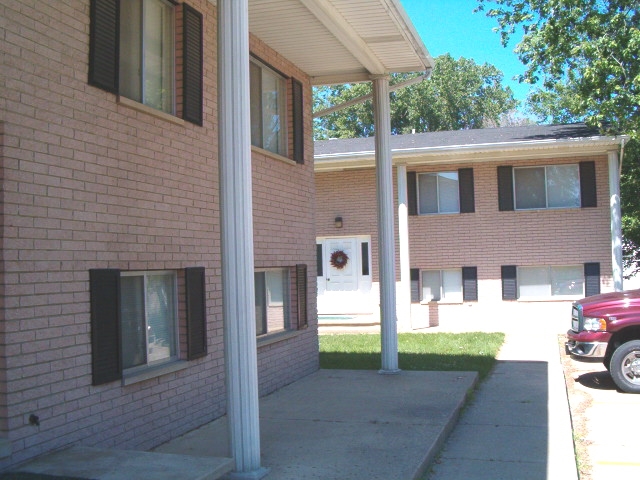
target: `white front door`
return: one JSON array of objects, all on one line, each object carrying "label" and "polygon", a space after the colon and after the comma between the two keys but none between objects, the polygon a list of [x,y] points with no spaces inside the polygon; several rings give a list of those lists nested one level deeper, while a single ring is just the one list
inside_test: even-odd
[{"label": "white front door", "polygon": [[[358,273],[357,238],[328,238],[324,243],[324,247],[323,258],[325,263],[324,267],[327,291],[353,291],[358,290]],[[345,263],[340,263],[341,259]],[[342,259],[346,258],[346,262]]]},{"label": "white front door", "polygon": [[371,314],[377,307],[378,301],[372,291],[372,283],[370,251],[371,241],[370,236],[358,236],[356,237],[326,237],[317,239],[318,255],[318,271],[319,275],[317,279],[318,295],[318,314],[323,315],[362,314]]}]

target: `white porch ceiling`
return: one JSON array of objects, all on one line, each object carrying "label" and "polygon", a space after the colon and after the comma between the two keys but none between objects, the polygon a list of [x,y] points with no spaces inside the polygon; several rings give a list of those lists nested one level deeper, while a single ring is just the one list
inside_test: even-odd
[{"label": "white porch ceiling", "polygon": [[249,31],[311,76],[314,85],[353,82],[370,80],[370,76],[395,72],[422,71],[433,67],[433,60],[398,0],[249,0]]}]

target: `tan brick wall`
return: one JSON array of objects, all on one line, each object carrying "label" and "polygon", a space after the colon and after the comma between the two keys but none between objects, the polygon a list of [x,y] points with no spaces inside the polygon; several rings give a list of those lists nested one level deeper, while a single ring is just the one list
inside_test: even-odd
[{"label": "tan brick wall", "polygon": [[[32,3],[10,0],[1,4],[3,69],[0,86],[3,119],[1,140],[3,247],[1,327],[0,390],[0,437],[10,439],[13,455],[0,462],[0,469],[43,452],[78,442],[94,446],[147,449],[223,414],[225,408],[218,171],[217,159],[216,8],[207,0],[191,0],[187,2],[204,15],[204,125],[174,123],[118,104],[116,96],[88,85],[89,0]],[[117,268],[125,270],[178,269],[197,265],[206,266],[208,357],[189,363],[189,368],[126,387],[117,382],[91,387],[91,356],[89,310],[89,268]],[[262,267],[309,264],[309,328],[294,337],[259,348],[261,392],[266,393],[317,369],[315,305],[315,268],[311,123],[311,90],[308,77],[253,38],[252,47],[282,72],[296,76],[305,86],[306,162],[303,166],[257,154],[253,156],[256,265]],[[30,414],[39,415],[40,426],[29,425]]]},{"label": "tan brick wall", "polygon": [[[473,308],[489,315],[497,308],[509,315],[513,308],[502,301],[501,282],[501,265],[531,266],[538,265],[580,265],[587,262],[599,262],[601,269],[601,287],[604,292],[611,288],[610,218],[608,200],[608,165],[606,156],[589,157],[557,158],[446,165],[442,164],[407,168],[409,171],[426,172],[450,171],[473,166],[475,191],[475,213],[413,216],[409,217],[410,262],[412,268],[427,269],[458,268],[464,266],[476,266],[478,270],[479,301]],[[581,161],[596,161],[596,172],[598,207],[590,208],[499,212],[498,205],[497,166],[502,165],[529,166],[575,163]],[[317,200],[316,204],[317,236],[346,236],[371,234],[372,240],[373,282],[379,282],[375,181],[375,169],[344,170],[346,171],[316,173]],[[469,314],[469,305],[439,305],[440,316],[444,319]],[[397,180],[394,168],[394,187],[396,243],[398,226],[397,213]],[[343,216],[343,229],[338,229],[332,225],[335,216]],[[490,305],[485,312],[483,305]],[[396,244],[396,258],[399,258]]]}]

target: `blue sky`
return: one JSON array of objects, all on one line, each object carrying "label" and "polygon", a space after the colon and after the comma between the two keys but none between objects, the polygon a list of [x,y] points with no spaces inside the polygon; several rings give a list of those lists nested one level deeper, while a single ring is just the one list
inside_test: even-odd
[{"label": "blue sky", "polygon": [[524,72],[524,68],[513,51],[517,41],[512,40],[508,48],[502,47],[499,33],[491,30],[498,25],[495,19],[486,17],[484,12],[472,13],[478,4],[476,0],[400,0],[430,53],[434,58],[448,52],[456,59],[460,57],[470,58],[480,64],[491,63],[504,73],[504,85],[511,87],[516,98],[522,101],[526,99],[530,86],[525,84],[519,84],[513,77]]}]

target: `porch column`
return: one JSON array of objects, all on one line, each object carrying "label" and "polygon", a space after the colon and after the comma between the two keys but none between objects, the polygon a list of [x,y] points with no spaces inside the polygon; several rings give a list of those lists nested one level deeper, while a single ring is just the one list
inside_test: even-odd
[{"label": "porch column", "polygon": [[620,184],[619,159],[617,150],[608,152],[610,207],[611,237],[612,265],[613,282],[615,291],[623,291],[623,270],[622,247],[621,207],[620,202]]},{"label": "porch column", "polygon": [[218,62],[219,154],[222,276],[227,406],[230,451],[235,461],[235,470],[230,478],[247,479],[260,479],[269,472],[260,466],[260,441],[254,287],[250,114],[248,0],[218,0]]},{"label": "porch column", "polygon": [[396,306],[394,223],[394,215],[392,171],[392,159],[390,143],[390,117],[389,80],[388,76],[377,76],[373,79],[373,93],[375,136],[375,152],[377,187],[379,271],[380,275],[381,353],[382,367],[379,373],[388,374],[398,373],[398,352]]},{"label": "porch column", "polygon": [[398,297],[398,320],[399,324],[404,326],[406,330],[411,330],[411,294],[410,271],[409,239],[408,216],[407,170],[405,165],[398,165],[396,169],[397,178],[398,202],[398,219],[400,266],[400,285]]}]

